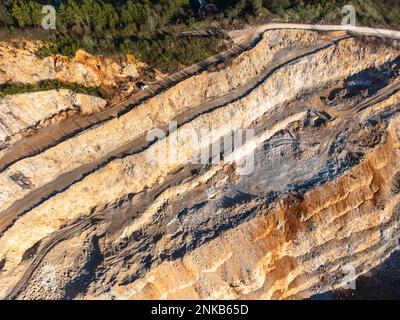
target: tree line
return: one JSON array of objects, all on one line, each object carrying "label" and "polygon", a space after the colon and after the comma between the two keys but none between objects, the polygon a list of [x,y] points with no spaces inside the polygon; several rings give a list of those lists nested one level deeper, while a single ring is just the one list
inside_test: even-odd
[{"label": "tree line", "polygon": [[0,0],[0,28],[5,29],[11,34],[26,31],[31,37],[40,32],[41,22],[44,16],[41,12],[43,5],[57,3],[57,29],[47,32],[48,46],[44,47],[39,54],[61,53],[72,56],[80,47],[92,53],[109,54],[131,52],[147,63],[167,71],[175,70],[181,64],[186,65],[212,54],[223,47],[223,41],[217,38],[203,39],[184,39],[176,37],[176,33],[185,29],[200,28],[226,28],[239,27],[247,24],[274,21],[285,21],[311,23],[341,23],[341,8],[350,3],[356,7],[359,24],[379,26],[398,26],[400,19],[400,9],[397,0],[383,0],[379,1],[367,0],[238,0],[208,0],[218,6],[219,11],[211,14],[199,12],[198,0],[57,0]]}]

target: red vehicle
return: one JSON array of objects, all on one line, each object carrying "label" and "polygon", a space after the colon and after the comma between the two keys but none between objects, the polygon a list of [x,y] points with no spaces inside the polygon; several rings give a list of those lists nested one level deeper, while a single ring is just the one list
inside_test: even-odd
[{"label": "red vehicle", "polygon": [[218,7],[215,4],[211,3],[209,5],[208,3],[205,7],[206,11],[209,12],[216,12],[218,11]]}]

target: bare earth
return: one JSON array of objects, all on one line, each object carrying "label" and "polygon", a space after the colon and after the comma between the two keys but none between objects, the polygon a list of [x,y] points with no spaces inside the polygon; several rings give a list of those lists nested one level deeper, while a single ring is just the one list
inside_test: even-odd
[{"label": "bare earth", "polygon": [[[336,26],[269,25],[227,33],[235,44],[231,49],[152,84],[148,90],[133,93],[121,103],[107,103],[99,98],[75,94],[62,90],[0,98],[0,297],[10,299],[297,299],[313,297],[342,287],[380,265],[398,249],[400,232],[400,67],[399,32],[364,28],[343,28]],[[207,163],[199,163],[199,152],[217,145],[224,147],[230,133],[253,129],[254,140],[246,140],[231,153]],[[203,129],[217,129],[220,135],[209,135],[202,145],[194,143],[183,134],[189,130],[199,132]],[[177,160],[162,162],[164,141],[176,145]],[[43,78],[54,77],[44,62],[25,65]],[[19,73],[0,61],[0,74],[9,82]],[[145,139],[151,129],[163,129],[167,136],[157,140]],[[251,171],[241,174],[246,159],[252,159]],[[102,84],[102,75],[96,74],[93,81]],[[175,121],[178,128],[168,131],[171,121]],[[23,81],[33,81],[25,71]],[[6,58],[4,43],[0,60]],[[120,74],[122,69],[108,61]],[[28,53],[20,51],[21,57],[28,57]],[[114,81],[111,73],[105,80]]]}]

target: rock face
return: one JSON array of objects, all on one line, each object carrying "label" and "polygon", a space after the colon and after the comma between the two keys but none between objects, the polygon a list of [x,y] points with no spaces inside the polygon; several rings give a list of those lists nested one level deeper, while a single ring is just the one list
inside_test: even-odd
[{"label": "rock face", "polygon": [[[400,140],[399,91],[400,57],[394,43],[337,32],[320,32],[301,30],[269,30],[251,48],[226,62],[183,80],[110,120],[97,123],[76,134],[67,135],[52,145],[36,145],[36,151],[29,156],[15,157],[13,145],[27,139],[21,132],[39,124],[44,126],[32,133],[29,143],[34,149],[34,135],[41,134],[57,115],[84,117],[86,112],[94,114],[105,108],[100,100],[90,99],[64,91],[53,97],[51,92],[11,97],[0,101],[1,119],[11,130],[4,129],[4,139],[8,144],[1,153],[0,194],[0,296],[11,299],[53,298],[58,299],[299,299],[342,287],[380,264],[398,248],[400,220]],[[26,110],[24,99],[32,99],[33,117]],[[3,78],[10,77],[11,71],[3,68]]]},{"label": "rock face", "polygon": [[28,136],[32,136],[36,132],[61,121],[61,120],[76,114],[84,115],[96,113],[104,109],[106,105],[106,101],[100,98],[81,94],[76,94],[68,90],[53,90],[43,92],[19,94],[6,97],[0,100],[0,138],[1,154],[7,153],[8,147],[22,140]]}]

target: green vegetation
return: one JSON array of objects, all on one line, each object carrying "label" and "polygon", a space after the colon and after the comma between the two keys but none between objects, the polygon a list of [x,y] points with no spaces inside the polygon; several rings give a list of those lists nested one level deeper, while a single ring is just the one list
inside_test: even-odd
[{"label": "green vegetation", "polygon": [[7,34],[26,36],[48,40],[47,45],[37,53],[42,56],[54,53],[60,53],[72,56],[79,47],[93,54],[112,54],[129,52],[153,66],[169,72],[175,71],[181,65],[188,65],[204,58],[222,49],[224,42],[220,39],[179,38],[175,35],[181,31],[196,28],[232,28],[254,23],[265,23],[271,21],[279,21],[313,23],[329,23],[340,24],[342,17],[341,8],[347,4],[353,4],[356,8],[359,25],[385,26],[398,27],[400,19],[400,7],[397,0],[374,1],[370,0],[263,0],[209,0],[221,9],[215,13],[198,12],[198,0],[61,0],[57,15],[57,29],[44,31],[40,28],[43,15],[41,11],[43,4],[54,4],[49,0],[2,0],[0,4],[0,28],[7,29]]},{"label": "green vegetation", "polygon": [[0,84],[0,97],[22,93],[35,92],[51,90],[58,89],[68,89],[76,93],[80,93],[85,94],[98,96],[104,98],[106,97],[105,93],[98,87],[89,87],[76,83],[63,83],[53,80],[47,80],[32,84]]}]

